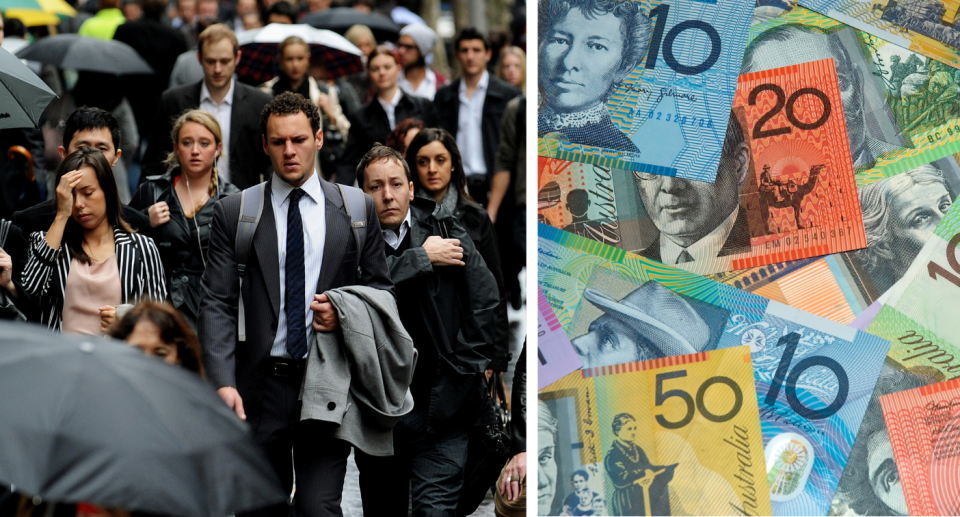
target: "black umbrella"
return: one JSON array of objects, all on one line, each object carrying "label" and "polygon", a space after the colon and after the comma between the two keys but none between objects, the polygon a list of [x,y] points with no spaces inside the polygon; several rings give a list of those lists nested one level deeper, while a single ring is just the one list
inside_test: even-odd
[{"label": "black umbrella", "polygon": [[132,47],[123,42],[81,36],[74,34],[64,34],[42,38],[17,53],[18,58],[54,65],[60,68],[69,68],[120,75],[129,74],[153,74],[154,70],[150,66]]},{"label": "black umbrella", "polygon": [[0,480],[15,486],[18,491],[50,501],[70,503],[84,501],[107,507],[186,517],[221,517],[282,502],[286,499],[266,458],[248,434],[246,425],[227,407],[212,388],[193,373],[144,356],[139,350],[114,341],[90,337],[61,336],[28,324],[1,323],[0,334]]},{"label": "black umbrella", "polygon": [[306,23],[316,28],[331,30],[343,35],[353,25],[364,25],[370,28],[378,42],[398,40],[400,28],[390,17],[379,13],[366,13],[347,7],[330,8],[319,12],[309,14],[303,18],[302,23]]}]

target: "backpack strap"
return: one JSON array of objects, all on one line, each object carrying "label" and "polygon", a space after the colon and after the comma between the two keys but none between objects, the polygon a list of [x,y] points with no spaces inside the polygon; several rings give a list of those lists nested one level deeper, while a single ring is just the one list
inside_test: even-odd
[{"label": "backpack strap", "polygon": [[265,191],[264,182],[241,191],[241,201],[235,245],[237,264],[241,290],[238,305],[238,341],[246,341],[244,304],[242,297],[242,285],[253,242],[253,238],[262,215]]},{"label": "backpack strap", "polygon": [[356,240],[357,260],[357,282],[359,282],[361,277],[362,272],[360,266],[360,255],[362,251],[362,244],[364,240],[366,227],[365,212],[365,201],[363,191],[354,187],[337,184],[344,202],[344,205],[351,220],[351,226]]}]

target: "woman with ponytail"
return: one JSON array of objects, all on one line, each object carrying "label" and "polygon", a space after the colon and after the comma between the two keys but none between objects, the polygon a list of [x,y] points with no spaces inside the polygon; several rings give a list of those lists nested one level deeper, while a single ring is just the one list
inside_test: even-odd
[{"label": "woman with ponytail", "polygon": [[170,301],[188,320],[192,325],[196,324],[200,299],[200,282],[204,269],[215,203],[222,198],[240,191],[219,177],[215,165],[223,147],[221,129],[216,119],[206,111],[192,110],[181,115],[174,124],[171,136],[174,148],[165,161],[168,171],[163,175],[147,177],[141,184],[129,205],[149,216],[167,279]]}]

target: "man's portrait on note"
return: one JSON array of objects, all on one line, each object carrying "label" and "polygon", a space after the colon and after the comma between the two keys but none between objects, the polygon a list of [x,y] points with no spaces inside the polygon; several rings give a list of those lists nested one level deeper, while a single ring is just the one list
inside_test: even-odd
[{"label": "man's portrait on note", "polygon": [[638,152],[633,143],[613,122],[606,107],[606,101],[615,88],[644,58],[650,43],[652,30],[650,20],[634,2],[618,0],[540,0],[538,13],[539,31],[539,83],[541,103],[538,119],[538,136],[558,132],[571,142],[631,152]]}]

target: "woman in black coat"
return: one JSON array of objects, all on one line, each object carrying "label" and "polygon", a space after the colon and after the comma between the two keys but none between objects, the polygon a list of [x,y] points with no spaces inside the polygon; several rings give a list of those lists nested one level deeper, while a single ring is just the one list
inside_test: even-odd
[{"label": "woman in black coat", "polygon": [[164,175],[146,177],[129,205],[149,216],[154,236],[166,274],[170,300],[192,325],[196,325],[200,301],[200,281],[205,268],[205,260],[215,204],[218,200],[239,191],[235,186],[219,178],[214,164],[222,149],[221,127],[213,116],[201,110],[192,110],[180,116],[174,124],[172,134],[174,150],[166,160],[168,170]]},{"label": "woman in black coat", "polygon": [[[356,168],[364,154],[372,148],[375,143],[384,143],[397,124],[409,118],[422,120],[427,127],[439,126],[439,120],[433,103],[426,99],[406,94],[398,87],[398,80],[401,72],[400,65],[392,51],[383,46],[378,46],[368,59],[367,66],[370,80],[377,95],[349,117],[350,127],[343,159],[337,169],[336,183],[352,185],[356,177]],[[391,120],[383,105],[391,106],[394,114]]]},{"label": "woman in black coat", "polygon": [[501,265],[494,228],[485,209],[473,201],[466,190],[466,178],[463,168],[461,155],[454,137],[444,129],[428,128],[420,131],[411,142],[407,150],[406,159],[413,176],[417,196],[430,199],[445,206],[464,226],[497,282],[500,302],[497,311],[497,325],[489,369],[501,372],[506,371],[509,361],[509,323],[507,315],[507,298],[502,278]]}]

